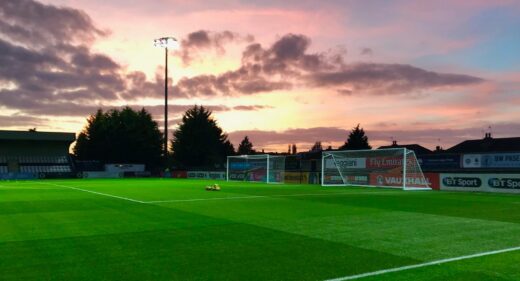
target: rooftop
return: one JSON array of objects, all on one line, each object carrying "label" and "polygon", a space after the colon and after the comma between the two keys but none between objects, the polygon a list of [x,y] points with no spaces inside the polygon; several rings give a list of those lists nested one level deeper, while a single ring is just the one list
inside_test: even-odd
[{"label": "rooftop", "polygon": [[0,130],[0,140],[13,140],[17,141],[22,140],[46,141],[66,141],[71,142],[75,140],[75,133],[48,132],[28,131],[20,131]]}]

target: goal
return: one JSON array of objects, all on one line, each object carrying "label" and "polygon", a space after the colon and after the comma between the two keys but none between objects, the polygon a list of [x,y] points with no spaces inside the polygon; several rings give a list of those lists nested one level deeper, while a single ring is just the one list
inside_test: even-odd
[{"label": "goal", "polygon": [[226,175],[227,181],[241,181],[254,182],[277,183],[284,183],[285,161],[285,156],[272,155],[266,154],[261,154],[259,155],[252,155],[230,156],[227,157],[227,171]]},{"label": "goal", "polygon": [[388,149],[368,150],[332,151],[323,151],[322,156],[322,175],[321,180],[322,186],[367,186],[397,188],[401,188],[405,190],[431,190],[429,184],[422,171],[415,154],[413,151],[405,148],[392,148]]}]

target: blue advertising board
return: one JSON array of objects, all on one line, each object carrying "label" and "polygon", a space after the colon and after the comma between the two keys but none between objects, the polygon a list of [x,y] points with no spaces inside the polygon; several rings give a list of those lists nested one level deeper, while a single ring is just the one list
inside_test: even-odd
[{"label": "blue advertising board", "polygon": [[29,173],[21,172],[15,173],[9,172],[11,173],[0,173],[0,180],[29,180],[36,179],[38,178],[38,174],[34,173]]},{"label": "blue advertising board", "polygon": [[451,154],[444,155],[440,154],[436,155],[423,155],[417,158],[420,165],[423,170],[433,170],[452,169],[456,169],[460,168],[460,155],[449,155]]},{"label": "blue advertising board", "polygon": [[466,168],[520,168],[520,153],[490,153],[488,154],[464,154],[463,159],[463,167]]}]

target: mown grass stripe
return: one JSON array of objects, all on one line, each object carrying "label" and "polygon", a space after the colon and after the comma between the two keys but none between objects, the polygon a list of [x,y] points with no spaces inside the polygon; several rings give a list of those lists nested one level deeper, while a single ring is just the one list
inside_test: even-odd
[{"label": "mown grass stripe", "polygon": [[385,274],[413,269],[435,265],[469,259],[486,256],[498,254],[520,250],[520,245],[519,247],[515,247],[498,250],[483,252],[475,254],[456,257],[438,260],[428,262],[424,263],[411,265],[400,267],[387,269],[371,272],[360,274],[341,277],[330,279],[324,281],[341,281],[359,279],[367,277],[376,276]]}]

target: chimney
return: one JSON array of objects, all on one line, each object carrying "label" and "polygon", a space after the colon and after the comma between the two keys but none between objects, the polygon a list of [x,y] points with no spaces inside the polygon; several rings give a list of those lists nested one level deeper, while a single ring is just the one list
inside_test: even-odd
[{"label": "chimney", "polygon": [[397,141],[395,140],[392,141],[392,146],[397,146]]}]

